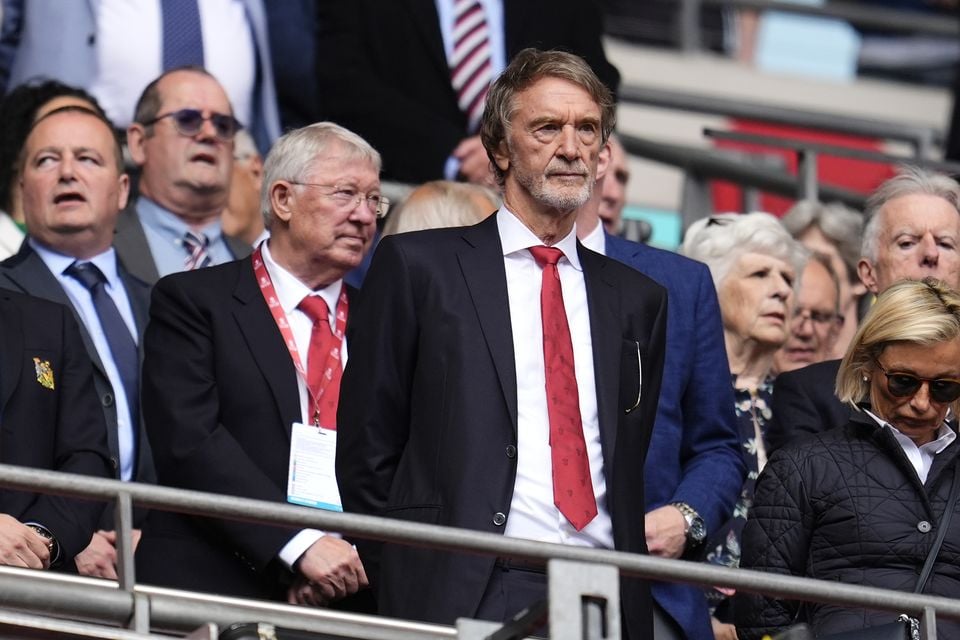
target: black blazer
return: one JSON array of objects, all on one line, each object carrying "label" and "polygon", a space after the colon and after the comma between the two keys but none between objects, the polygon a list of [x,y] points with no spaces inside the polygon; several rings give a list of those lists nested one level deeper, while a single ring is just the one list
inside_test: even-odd
[{"label": "black blazer", "polygon": [[[30,246],[28,242],[24,242],[18,253],[0,264],[0,287],[32,295],[65,305],[74,312],[86,352],[94,366],[94,381],[107,426],[107,440],[115,477],[119,475],[119,455],[117,410],[112,387],[101,359],[89,333],[59,282],[40,257]],[[138,341],[142,360],[142,339],[147,320],[149,301],[149,286],[131,275],[123,268],[122,264],[118,264],[118,270],[130,302],[138,332]],[[138,482],[156,483],[156,474],[148,441],[141,421],[137,437],[137,457],[133,479]],[[113,509],[105,509],[102,526],[109,529],[113,527]],[[142,515],[138,513],[138,523]]]},{"label": "black blazer", "polygon": [[[285,503],[291,426],[302,419],[296,373],[291,357],[258,287],[250,258],[203,269],[166,276],[154,287],[146,336],[142,399],[147,431],[152,445],[160,484],[169,486]],[[283,597],[291,575],[275,558],[297,530],[152,511],[136,554],[138,577],[146,583],[240,596],[268,598]]]},{"label": "black blazer", "polygon": [[[319,0],[319,33],[316,46],[320,110],[323,119],[335,121],[362,136],[383,155],[383,178],[417,184],[442,177],[445,162],[461,139],[467,136],[467,119],[459,109],[450,77],[434,0]],[[619,72],[607,61],[601,44],[602,16],[596,0],[507,0],[503,1],[504,39],[507,61],[523,48],[535,46],[541,49],[561,48],[583,56],[604,83],[615,93],[619,84]]]},{"label": "black blazer", "polygon": [[[83,349],[77,324],[68,310],[61,305],[3,289],[0,293],[0,452],[1,463],[101,477],[111,477],[104,419],[94,388],[92,366]],[[48,528],[58,540],[64,562],[71,559],[88,545],[104,507],[104,503],[0,489],[0,512],[13,516],[22,522],[35,522]]]},{"label": "black blazer", "polygon": [[835,384],[841,360],[829,360],[779,375],[775,382],[772,406],[772,419],[767,428],[766,435],[767,446],[770,453],[800,436],[826,431],[846,424],[853,412],[852,408],[842,403],[835,395]]},{"label": "black blazer", "polygon": [[[338,419],[337,477],[345,510],[502,534],[509,510],[516,472],[517,384],[504,264],[495,215],[475,226],[391,236],[379,244],[348,334],[350,352],[342,383]],[[667,301],[663,288],[633,269],[580,247],[589,308],[604,469],[616,549],[645,553],[643,489],[643,463],[655,417],[663,364]],[[375,584],[380,614],[452,624],[458,616],[473,617],[493,570],[494,558],[390,545],[383,548],[367,544],[359,549]],[[652,635],[650,594],[645,582],[623,579],[624,610],[631,639]],[[638,351],[642,366],[642,388],[638,368]]]}]

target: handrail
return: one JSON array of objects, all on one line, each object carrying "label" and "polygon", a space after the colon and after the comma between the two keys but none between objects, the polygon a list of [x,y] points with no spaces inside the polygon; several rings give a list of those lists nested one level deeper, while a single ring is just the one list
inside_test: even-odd
[{"label": "handrail", "polygon": [[905,142],[913,146],[915,155],[925,157],[933,147],[944,139],[944,132],[934,127],[836,114],[819,111],[807,110],[678,91],[633,85],[620,87],[618,96],[621,102],[660,108],[717,115],[726,117],[760,121],[783,125],[809,128],[843,134]]},{"label": "handrail", "polygon": [[[903,612],[920,616],[926,607],[934,607],[939,615],[960,621],[960,600],[745,570],[739,570],[615,551],[584,548],[511,538],[496,534],[361,515],[331,512],[256,500],[5,465],[0,465],[0,486],[16,489],[102,499],[126,495],[137,504],[153,508],[245,521],[279,525],[291,525],[338,531],[359,537],[410,545],[535,560],[555,558],[612,565],[628,575],[707,586],[716,585],[786,598]],[[0,599],[12,597],[0,588]],[[146,593],[138,586],[137,593]]]},{"label": "handrail", "polygon": [[[621,134],[620,140],[625,150],[630,154],[683,169],[690,174],[717,179],[728,180],[747,186],[792,198],[801,199],[805,197],[803,180],[782,170],[769,167],[751,165],[731,158],[722,151],[658,142]],[[822,199],[829,201],[838,201],[857,209],[862,209],[866,199],[865,195],[840,187],[821,184],[818,189]]]}]

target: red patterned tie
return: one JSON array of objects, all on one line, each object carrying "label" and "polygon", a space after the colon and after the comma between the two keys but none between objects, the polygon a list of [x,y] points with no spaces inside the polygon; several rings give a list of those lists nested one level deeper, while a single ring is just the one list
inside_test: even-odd
[{"label": "red patterned tie", "polygon": [[332,429],[336,429],[336,416],[342,370],[339,354],[340,344],[331,331],[327,304],[322,297],[311,295],[305,297],[298,306],[313,322],[310,344],[307,359],[307,381],[310,391],[311,401],[318,403],[313,408],[315,420],[319,420],[319,426]]},{"label": "red patterned tie", "polygon": [[484,102],[492,77],[491,54],[488,27],[483,8],[477,0],[454,0],[454,21],[452,57],[450,63],[452,85],[457,95],[458,107],[468,118],[468,132],[472,133],[477,130],[483,112]]},{"label": "red patterned tie", "polygon": [[550,427],[550,441],[555,505],[578,532],[597,516],[597,507],[593,489],[580,412],[572,343],[563,300],[561,284],[557,264],[563,253],[557,248],[538,246],[529,249],[542,270],[541,305],[547,404]]}]

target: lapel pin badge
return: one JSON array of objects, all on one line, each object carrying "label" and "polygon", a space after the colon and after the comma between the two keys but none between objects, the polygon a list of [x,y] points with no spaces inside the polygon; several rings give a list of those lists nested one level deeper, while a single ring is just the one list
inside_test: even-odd
[{"label": "lapel pin badge", "polygon": [[42,386],[48,389],[53,390],[55,386],[54,376],[52,367],[49,361],[43,360],[35,356],[33,359],[35,366],[36,378],[38,383]]}]

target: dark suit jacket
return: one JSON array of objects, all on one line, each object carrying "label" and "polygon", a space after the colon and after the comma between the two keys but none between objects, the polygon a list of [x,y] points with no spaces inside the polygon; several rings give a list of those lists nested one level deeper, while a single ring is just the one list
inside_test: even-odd
[{"label": "dark suit jacket", "polygon": [[[103,477],[112,476],[106,441],[106,428],[94,388],[91,364],[83,349],[76,321],[64,306],[3,289],[0,293],[0,450],[0,463]],[[23,522],[35,522],[48,528],[59,541],[63,561],[69,560],[86,547],[97,526],[104,503],[0,489],[0,513],[8,514]],[[53,389],[40,383],[45,363],[53,374]]]},{"label": "dark suit jacket", "polygon": [[832,360],[810,365],[797,370],[780,374],[775,381],[772,405],[772,419],[765,431],[768,454],[801,435],[822,432],[846,424],[854,411],[835,396],[835,386],[841,360]]},{"label": "dark suit jacket", "polygon": [[[152,445],[160,483],[169,486],[285,503],[291,426],[302,419],[296,373],[291,357],[258,287],[249,258],[217,266],[166,276],[154,287],[146,336],[142,399],[147,431]],[[290,574],[275,557],[297,530],[152,511],[137,551],[138,578],[147,583],[241,596],[267,598],[280,597]]]},{"label": "dark suit jacket", "polygon": [[[496,215],[472,227],[435,230],[388,237],[379,244],[348,334],[350,353],[342,383],[338,417],[337,477],[345,510],[502,534],[514,487],[517,451],[517,383],[504,265]],[[615,544],[621,550],[644,553],[643,462],[653,426],[663,364],[667,300],[663,288],[632,269],[580,247],[589,308],[602,449]],[[494,568],[495,558],[385,545],[360,547],[368,573],[374,576],[381,614],[451,624],[459,616],[473,617]],[[624,612],[631,638],[648,638],[652,632],[649,588],[639,580],[623,580]],[[642,395],[636,408],[639,386],[638,351],[642,362]]]},{"label": "dark suit jacket", "polygon": [[[24,241],[19,253],[0,264],[0,287],[22,292],[62,304],[73,310],[87,354],[94,366],[94,381],[107,426],[107,439],[115,478],[119,472],[119,456],[117,412],[113,389],[96,348],[88,331],[72,306],[69,298],[54,275],[28,243]],[[120,264],[119,273],[130,301],[138,331],[141,356],[143,331],[146,325],[149,302],[149,286],[128,274]],[[146,434],[141,423],[137,437],[138,449],[134,480],[140,482],[155,483],[156,475]],[[101,526],[112,529],[113,509],[105,509]]]},{"label": "dark suit jacket", "polygon": [[[719,306],[712,278],[706,265],[676,254],[608,235],[606,235],[606,255],[633,267],[666,287],[669,299],[666,355],[659,403],[645,471],[646,507],[648,511],[671,502],[685,502],[699,512],[710,533],[728,519],[743,482],[746,469],[740,447]],[[706,600],[702,588],[672,583],[654,583],[652,589],[655,600],[682,628],[688,638],[709,638],[712,634]]]},{"label": "dark suit jacket", "polygon": [[[444,164],[457,144],[467,135],[467,119],[458,107],[443,46],[435,0],[349,0],[323,0],[318,3],[320,31],[316,45],[322,119],[333,120],[360,134],[383,155],[383,178],[416,184],[443,177]],[[615,92],[619,86],[619,73],[606,59],[601,43],[602,19],[596,0],[505,0],[503,10],[507,61],[524,48],[534,46],[541,49],[560,48],[582,55],[601,79]]]},{"label": "dark suit jacket", "polygon": [[[136,211],[136,206],[134,202],[122,211],[117,221],[116,232],[113,245],[121,262],[130,274],[151,286],[158,281],[160,277],[141,222]],[[244,258],[252,253],[252,248],[240,239],[231,236],[223,235],[224,240],[235,258]]]}]

